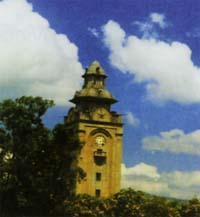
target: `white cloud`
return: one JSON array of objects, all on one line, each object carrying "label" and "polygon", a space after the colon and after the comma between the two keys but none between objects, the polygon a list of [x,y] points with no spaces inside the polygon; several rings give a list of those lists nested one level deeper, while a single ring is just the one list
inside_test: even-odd
[{"label": "white cloud", "polygon": [[154,194],[170,197],[185,199],[189,199],[195,196],[200,197],[200,171],[196,171],[186,172],[176,171],[165,173],[158,173],[157,167],[143,163],[141,163],[129,168],[122,164],[122,188],[132,187],[137,190],[141,190],[149,193]]},{"label": "white cloud", "polygon": [[151,22],[154,23],[158,24],[161,28],[165,28],[167,25],[165,21],[165,16],[163,14],[157,13],[151,13],[150,16]]},{"label": "white cloud", "polygon": [[196,155],[200,155],[200,130],[197,130],[193,132],[186,134],[181,130],[177,129],[174,129],[167,132],[161,132],[159,136],[151,136],[147,137],[142,140],[143,148],[147,150],[162,151],[167,151],[173,153],[178,153],[176,154],[182,153]]},{"label": "white cloud", "polygon": [[137,26],[139,30],[142,34],[142,38],[147,38],[145,39],[152,38],[159,38],[159,35],[156,28],[157,26],[161,28],[162,29],[166,28],[168,25],[168,24],[164,15],[163,14],[155,13],[151,13],[147,19],[145,20],[147,21],[136,21],[132,23]]},{"label": "white cloud", "polygon": [[149,165],[146,164],[142,162],[143,163],[140,163],[135,166],[130,168],[126,168],[125,164],[122,164],[122,174],[126,176],[132,175],[137,176],[144,176],[157,179],[157,178],[161,177],[160,176],[157,171],[157,168],[153,166]]},{"label": "white cloud", "polygon": [[80,86],[81,75],[83,70],[78,58],[78,49],[76,45],[71,42],[66,35],[56,33],[49,25],[48,21],[40,15],[33,11],[32,5],[25,0],[5,0],[0,2],[0,60],[0,100],[9,97],[15,98],[24,95],[39,95],[48,98],[52,98],[59,104],[66,104],[68,100]]},{"label": "white cloud", "polygon": [[93,28],[89,27],[88,30],[91,34],[97,38],[99,37],[99,33],[96,28]]},{"label": "white cloud", "polygon": [[[170,185],[176,188],[176,187],[179,188],[181,187],[182,189],[193,188],[195,189],[196,187],[199,188],[200,186],[200,171],[194,171],[187,173],[186,173],[179,171],[173,171],[175,172],[163,174],[164,179],[170,180],[169,181]],[[200,190],[200,189],[198,190],[199,192]]]},{"label": "white cloud", "polygon": [[127,112],[126,115],[126,119],[128,124],[134,127],[137,127],[140,123],[140,121],[137,117],[136,118],[132,112]]},{"label": "white cloud", "polygon": [[134,81],[139,83],[144,82],[146,83],[148,98],[155,102],[161,102],[171,100],[181,103],[200,103],[200,68],[194,65],[191,59],[191,49],[185,44],[178,42],[169,43],[152,39],[141,39],[133,35],[127,36],[125,32],[117,22],[111,20],[103,27],[104,37],[104,41],[110,51],[110,60],[112,65],[124,73],[128,72],[134,75],[135,77]]}]

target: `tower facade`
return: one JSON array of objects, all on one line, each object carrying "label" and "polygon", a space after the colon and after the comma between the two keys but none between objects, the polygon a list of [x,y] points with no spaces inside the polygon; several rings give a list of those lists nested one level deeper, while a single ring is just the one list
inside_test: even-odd
[{"label": "tower facade", "polygon": [[81,194],[85,193],[90,195],[106,197],[118,192],[120,190],[121,168],[122,144],[123,131],[122,116],[111,110],[111,104],[118,102],[105,87],[105,80],[107,76],[105,72],[98,62],[94,61],[89,68],[86,69],[85,73],[82,77],[84,78],[84,83],[82,89],[76,92],[71,102],[75,104],[75,106],[69,110],[68,115],[65,120],[65,123],[67,127],[72,129],[78,136],[82,145],[82,149],[78,158],[78,164],[87,174],[85,178],[79,182],[77,180],[76,193]]}]

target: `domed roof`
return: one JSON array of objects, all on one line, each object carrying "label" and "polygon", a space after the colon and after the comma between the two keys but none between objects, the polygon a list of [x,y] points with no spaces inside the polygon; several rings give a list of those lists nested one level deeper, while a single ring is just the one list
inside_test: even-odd
[{"label": "domed roof", "polygon": [[117,101],[112,95],[106,88],[104,84],[104,81],[107,76],[105,72],[101,66],[100,65],[98,61],[94,61],[86,71],[84,75],[82,76],[86,79],[85,80],[84,84],[81,90],[76,92],[74,98],[71,100],[70,101],[76,104],[83,100],[88,101],[94,100],[95,101],[102,101],[111,104],[117,102]]},{"label": "domed roof", "polygon": [[112,103],[117,102],[117,101],[107,89],[103,88],[99,89],[101,88],[84,88],[81,90],[76,92],[74,97],[71,101],[71,102],[75,102],[75,103],[82,99],[86,99],[86,98],[90,99],[94,99],[96,100],[101,99],[101,100],[103,99],[107,101],[110,101]]},{"label": "domed roof", "polygon": [[105,72],[98,61],[95,60],[87,69],[86,67],[86,71],[84,75],[82,76],[85,77],[88,75],[99,75],[104,77],[108,77],[107,76]]},{"label": "domed roof", "polygon": [[81,97],[90,96],[94,97],[109,98],[113,98],[112,94],[107,90],[104,88],[84,88],[80,91],[79,92],[78,96]]}]

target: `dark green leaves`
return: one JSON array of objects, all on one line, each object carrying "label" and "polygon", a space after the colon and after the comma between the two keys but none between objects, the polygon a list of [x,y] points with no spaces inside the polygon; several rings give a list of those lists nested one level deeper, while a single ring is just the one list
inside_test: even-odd
[{"label": "dark green leaves", "polygon": [[1,204],[0,209],[0,213],[9,216],[25,215],[32,216],[39,216],[60,214],[61,210],[57,210],[57,204],[62,205],[67,193],[66,187],[66,168],[63,168],[67,161],[62,156],[64,145],[56,144],[52,132],[43,125],[41,118],[50,107],[53,106],[53,101],[43,99],[40,97],[26,97],[24,96],[15,100],[8,99],[0,103],[0,186]]}]

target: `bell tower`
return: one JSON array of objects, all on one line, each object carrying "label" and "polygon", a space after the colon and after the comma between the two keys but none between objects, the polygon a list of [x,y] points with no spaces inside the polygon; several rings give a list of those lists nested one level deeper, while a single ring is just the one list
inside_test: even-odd
[{"label": "bell tower", "polygon": [[67,127],[72,129],[79,137],[82,147],[80,155],[78,157],[78,165],[87,173],[86,178],[77,183],[76,188],[76,194],[83,193],[100,197],[107,197],[119,191],[120,190],[121,168],[122,144],[123,129],[122,116],[111,110],[111,104],[118,102],[105,87],[105,80],[107,76],[100,64],[96,60],[86,70],[83,76],[84,82],[82,89],[76,92],[71,102],[75,104],[75,106],[69,110],[68,115],[65,119],[65,123]]}]

